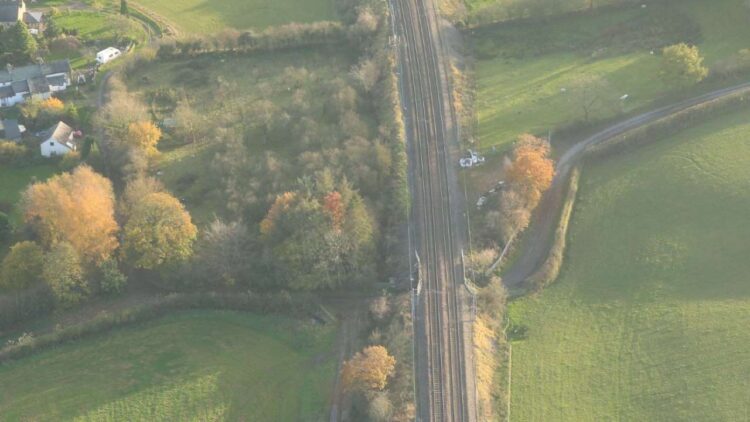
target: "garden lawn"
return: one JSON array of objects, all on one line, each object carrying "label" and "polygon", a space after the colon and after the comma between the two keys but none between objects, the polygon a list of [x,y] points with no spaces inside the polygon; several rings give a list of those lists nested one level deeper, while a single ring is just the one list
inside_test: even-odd
[{"label": "garden lawn", "polygon": [[330,392],[335,363],[329,359],[334,332],[333,327],[318,327],[279,317],[262,317],[244,313],[209,311],[194,311],[173,315],[138,326],[120,329],[107,334],[71,343],[0,367],[0,420],[140,420],[157,421],[190,420],[305,421],[323,420]]},{"label": "garden lawn", "polygon": [[691,420],[746,420],[750,410],[750,275],[748,254],[750,195],[750,112],[726,115],[664,141],[585,167],[569,237],[569,245],[561,277],[538,296],[523,298],[511,303],[509,312],[513,326],[527,328],[527,339],[513,342],[512,367],[512,413],[514,421]]},{"label": "garden lawn", "polygon": [[8,167],[0,166],[0,211],[8,213],[15,224],[20,223],[21,215],[17,207],[17,203],[28,184],[34,181],[42,181],[55,174],[57,170],[54,165],[33,165],[35,166],[17,167]]},{"label": "garden lawn", "polygon": [[334,0],[226,0],[216,1],[194,0],[138,0],[137,3],[176,25],[180,31],[195,33],[212,33],[220,31],[226,28],[243,29],[255,28],[259,29],[293,22],[304,23],[335,19]]},{"label": "garden lawn", "polygon": [[77,30],[79,39],[84,42],[99,42],[102,49],[110,44],[114,44],[120,39],[124,37],[128,37],[137,42],[142,43],[146,41],[147,34],[142,26],[136,21],[132,19],[127,19],[115,14],[86,10],[74,10],[65,12],[53,17],[61,29],[68,30]]},{"label": "garden lawn", "polygon": [[[536,29],[517,24],[477,29],[470,38],[478,59],[476,65],[476,105],[478,124],[477,138],[482,147],[496,146],[504,150],[522,132],[542,134],[584,119],[584,112],[573,92],[573,82],[582,75],[596,75],[610,85],[605,96],[609,99],[595,107],[592,120],[611,118],[617,114],[653,106],[654,101],[677,91],[674,87],[666,86],[659,76],[659,54],[650,55],[651,46],[696,41],[709,66],[745,48],[750,48],[750,10],[743,0],[686,0],[661,6],[653,5],[643,9],[637,5],[589,15],[580,15],[557,18]],[[630,97],[624,101],[618,100],[625,93]]]}]

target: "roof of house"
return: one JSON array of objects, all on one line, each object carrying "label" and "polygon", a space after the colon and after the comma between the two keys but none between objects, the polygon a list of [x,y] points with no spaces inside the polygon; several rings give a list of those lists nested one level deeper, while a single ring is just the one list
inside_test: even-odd
[{"label": "roof of house", "polygon": [[45,77],[34,77],[26,81],[29,87],[29,92],[33,94],[50,92],[49,83]]},{"label": "roof of house", "polygon": [[46,79],[49,85],[56,86],[61,86],[65,85],[67,81],[64,75],[58,75],[56,76],[46,77]]},{"label": "roof of house", "polygon": [[43,141],[44,142],[51,140],[53,140],[72,149],[75,147],[75,142],[72,137],[73,129],[62,121],[60,121],[48,130],[45,134]]},{"label": "roof of house", "polygon": [[12,140],[17,140],[21,139],[21,130],[18,124],[18,120],[6,119],[1,122],[4,134],[1,138]]},{"label": "roof of house", "polygon": [[25,23],[32,24],[39,24],[43,22],[43,13],[41,12],[35,12],[29,11],[24,13],[23,19]]},{"label": "roof of house", "polygon": [[72,70],[69,60],[65,59],[44,64],[35,64],[11,69],[9,72],[7,69],[0,70],[0,83],[4,83],[16,81],[21,81],[36,77],[45,76],[61,73],[70,73]]},{"label": "roof of house", "polygon": [[2,86],[4,87],[0,87],[0,99],[3,98],[7,98],[15,96],[15,92],[12,86]]},{"label": "roof of house", "polygon": [[17,0],[0,0],[0,22],[4,23],[15,22],[18,20],[18,11],[21,3]]}]

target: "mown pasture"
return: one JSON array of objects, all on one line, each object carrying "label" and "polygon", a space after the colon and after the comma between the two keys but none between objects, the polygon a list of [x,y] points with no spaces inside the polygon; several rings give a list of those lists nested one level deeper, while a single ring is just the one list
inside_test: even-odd
[{"label": "mown pasture", "polygon": [[750,322],[750,262],[747,257],[750,226],[746,224],[750,200],[750,115],[745,111],[721,117],[633,152],[586,166],[569,234],[569,246],[560,278],[539,295],[516,300],[508,307],[514,333],[526,333],[513,341],[512,368],[512,414],[514,420],[598,421],[605,420],[743,420],[750,411],[747,395],[750,370],[750,335],[746,328]]},{"label": "mown pasture", "polygon": [[136,3],[153,12],[167,21],[176,25],[179,31],[189,33],[215,33],[227,28],[240,29],[261,29],[272,26],[294,22],[303,23],[335,19],[334,0],[233,0],[225,1],[181,0],[138,0]]},{"label": "mown pasture", "polygon": [[278,317],[262,317],[244,313],[209,311],[192,311],[172,315],[150,322],[75,342],[0,366],[0,420],[74,420],[78,421],[127,420],[169,421],[176,420],[248,420],[293,421],[323,419],[332,386],[335,363],[330,352],[334,331],[333,327],[318,326]]},{"label": "mown pasture", "polygon": [[677,2],[655,3],[643,8],[638,4],[586,14],[568,15],[538,23],[523,22],[484,27],[471,31],[469,37],[475,57],[477,136],[479,144],[485,148],[492,146],[505,150],[523,131],[541,134],[585,120],[584,101],[578,93],[583,83],[579,80],[595,78],[601,81],[599,92],[601,98],[590,112],[589,123],[652,106],[659,99],[685,91],[665,83],[660,76],[659,47],[680,42],[696,43],[710,67],[748,47],[750,10],[743,0],[722,0],[712,1],[688,0]]}]

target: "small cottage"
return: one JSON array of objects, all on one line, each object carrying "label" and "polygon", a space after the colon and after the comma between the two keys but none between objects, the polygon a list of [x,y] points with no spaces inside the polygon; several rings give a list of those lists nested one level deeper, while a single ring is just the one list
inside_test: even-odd
[{"label": "small cottage", "polygon": [[77,150],[77,142],[75,138],[75,131],[69,126],[63,122],[60,121],[43,134],[40,146],[42,156],[47,157],[61,156]]}]

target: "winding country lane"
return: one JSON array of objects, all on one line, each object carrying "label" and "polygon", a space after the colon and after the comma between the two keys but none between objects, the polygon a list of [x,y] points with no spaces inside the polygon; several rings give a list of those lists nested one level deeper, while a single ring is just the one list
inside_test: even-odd
[{"label": "winding country lane", "polygon": [[547,258],[552,242],[556,225],[565,194],[565,186],[572,169],[583,156],[587,148],[602,143],[628,131],[639,128],[656,121],[702,104],[745,91],[750,92],[750,82],[718,90],[692,98],[645,113],[633,117],[609,127],[573,145],[560,158],[556,166],[556,173],[550,188],[544,195],[535,213],[524,243],[518,257],[503,274],[503,281],[508,286],[516,286],[520,284],[535,272]]}]

